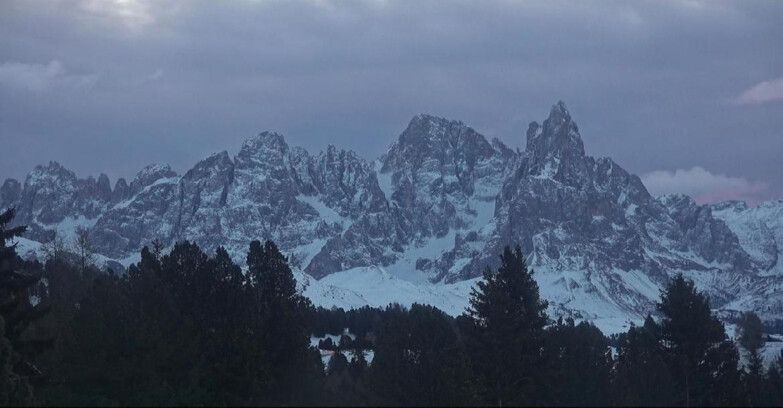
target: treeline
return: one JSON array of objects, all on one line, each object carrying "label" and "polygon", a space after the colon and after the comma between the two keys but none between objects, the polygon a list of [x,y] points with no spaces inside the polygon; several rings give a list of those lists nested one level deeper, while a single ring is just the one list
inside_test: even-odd
[{"label": "treeline", "polygon": [[[723,325],[711,314],[708,298],[681,276],[676,276],[660,295],[659,316],[610,339],[589,323],[568,320],[549,321],[536,283],[519,248],[504,250],[498,270],[487,270],[471,295],[470,308],[456,319],[431,306],[420,305],[348,310],[316,308],[296,291],[296,284],[286,259],[271,241],[251,243],[244,273],[223,248],[208,256],[195,243],[181,242],[165,255],[158,246],[142,249],[141,260],[121,276],[61,257],[42,263],[22,260],[8,244],[25,230],[7,228],[14,212],[0,214],[0,405],[543,405],[718,405],[783,406],[782,356],[766,371],[758,354],[764,342],[764,327],[755,315],[745,314],[740,325],[740,344],[750,363],[740,366],[740,350],[727,338]],[[311,337],[342,336],[346,327],[351,335],[317,348],[309,345]],[[325,370],[320,353],[331,356]]]}]

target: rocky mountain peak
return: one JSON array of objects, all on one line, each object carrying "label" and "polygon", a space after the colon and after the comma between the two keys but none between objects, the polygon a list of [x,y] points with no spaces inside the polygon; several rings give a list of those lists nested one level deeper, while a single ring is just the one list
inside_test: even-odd
[{"label": "rocky mountain peak", "polygon": [[109,178],[105,173],[101,173],[97,181],[97,187],[99,194],[103,197],[110,198],[112,191],[111,186]]},{"label": "rocky mountain peak", "polygon": [[264,131],[244,142],[240,150],[240,155],[244,153],[251,154],[261,151],[265,151],[288,152],[289,147],[284,138],[283,135],[276,132]]},{"label": "rocky mountain peak", "polygon": [[560,101],[552,107],[548,118],[540,125],[536,122],[532,122],[529,127],[527,134],[527,141],[526,150],[531,153],[536,157],[541,158],[553,157],[558,158],[568,155],[569,156],[583,157],[585,154],[583,142],[576,124],[572,119],[570,114],[564,102]]},{"label": "rocky mountain peak", "polygon": [[740,212],[748,210],[749,206],[746,202],[737,200],[729,200],[721,202],[710,205],[713,209],[718,211],[731,210],[736,212]]},{"label": "rocky mountain peak", "polygon": [[149,186],[161,179],[166,178],[176,177],[177,173],[172,170],[169,165],[157,164],[151,164],[146,166],[140,171],[137,174],[134,179],[130,184],[130,189],[132,193],[136,193],[145,187]]},{"label": "rocky mountain peak", "polygon": [[[545,121],[530,123],[525,152],[510,149],[498,139],[489,140],[464,123],[428,115],[415,115],[379,162],[368,162],[351,151],[330,146],[314,156],[301,147],[289,147],[281,134],[266,131],[245,141],[235,158],[224,151],[201,160],[181,178],[166,165],[147,166],[129,184],[120,178],[111,190],[107,176],[80,178],[54,161],[33,170],[23,184],[9,178],[0,187],[0,206],[19,208],[18,223],[31,226],[26,238],[43,243],[54,229],[71,232],[77,225],[88,228],[98,254],[128,264],[143,246],[158,238],[168,245],[183,239],[193,240],[209,252],[222,245],[240,262],[251,239],[272,239],[315,279],[343,271],[358,276],[368,267],[382,267],[409,286],[441,281],[443,288],[470,288],[463,280],[479,277],[486,266],[495,267],[504,245],[522,245],[553,315],[570,315],[590,319],[643,316],[653,310],[658,288],[676,271],[694,277],[716,302],[714,307],[756,310],[775,317],[783,313],[783,296],[769,292],[770,285],[783,286],[783,201],[773,201],[754,208],[738,202],[700,206],[687,196],[675,195],[652,199],[639,179],[608,158],[586,157],[579,130],[564,103],[556,103]],[[429,302],[438,297],[418,290],[435,286],[415,286],[421,302]]]},{"label": "rocky mountain peak", "polygon": [[571,115],[562,99],[552,106],[548,120],[555,125],[572,121],[571,120]]},{"label": "rocky mountain peak", "polygon": [[402,147],[415,149],[424,148],[428,150],[432,147],[439,144],[444,141],[444,137],[447,137],[450,129],[458,129],[466,127],[463,123],[458,121],[452,121],[442,118],[426,114],[420,114],[413,117],[405,130],[400,136],[397,143]]},{"label": "rocky mountain peak", "polygon": [[285,166],[285,158],[288,154],[290,149],[284,138],[280,133],[265,131],[252,138],[245,141],[235,159],[235,164],[237,168],[278,169]]},{"label": "rocky mountain peak", "polygon": [[223,169],[233,167],[233,163],[227,151],[222,151],[218,153],[215,153],[200,161],[191,169],[185,174],[184,178],[189,179],[197,179],[206,177],[208,174],[221,171]]},{"label": "rocky mountain peak", "polygon": [[662,195],[657,199],[666,207],[672,209],[680,209],[688,207],[697,207],[697,205],[691,197],[684,194],[678,193],[667,194]]},{"label": "rocky mountain peak", "polygon": [[75,173],[65,168],[59,163],[55,161],[51,161],[46,165],[37,165],[29,175],[26,180],[26,184],[37,184],[44,179],[61,180],[70,184],[76,183],[77,178]]},{"label": "rocky mountain peak", "polygon": [[126,180],[121,177],[115,183],[114,190],[113,188],[111,200],[114,202],[118,202],[123,200],[127,198],[130,193],[130,189]]},{"label": "rocky mountain peak", "polygon": [[382,172],[409,167],[413,169],[426,168],[433,171],[445,165],[453,165],[454,161],[468,161],[470,168],[478,160],[490,158],[497,153],[485,137],[460,121],[456,121],[424,114],[420,114],[413,118],[394,144],[389,149],[385,156],[381,159],[383,163]]}]

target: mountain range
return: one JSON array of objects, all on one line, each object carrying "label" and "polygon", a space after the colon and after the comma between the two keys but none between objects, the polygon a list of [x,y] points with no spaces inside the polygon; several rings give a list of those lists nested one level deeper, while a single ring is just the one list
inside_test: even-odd
[{"label": "mountain range", "polygon": [[140,248],[156,239],[168,246],[181,239],[193,240],[208,252],[223,245],[241,265],[251,239],[272,239],[289,256],[301,288],[317,305],[349,307],[404,302],[432,303],[455,315],[465,308],[471,287],[486,267],[496,267],[504,245],[520,245],[534,271],[543,296],[550,301],[549,316],[571,316],[596,322],[604,331],[617,331],[653,312],[660,288],[676,273],[683,273],[709,294],[713,306],[723,317],[753,309],[765,320],[777,319],[783,310],[783,200],[773,200],[755,207],[736,201],[699,205],[686,195],[651,196],[638,176],[630,174],[611,159],[587,156],[579,129],[563,102],[558,102],[541,124],[534,122],[528,126],[525,151],[510,148],[497,139],[490,140],[462,122],[418,114],[381,157],[368,161],[351,151],[331,146],[316,154],[288,145],[282,135],[267,131],[245,141],[234,158],[225,151],[204,158],[181,176],[166,165],[149,165],[130,181],[120,178],[112,186],[107,175],[82,179],[56,162],[35,167],[22,182],[7,178],[0,188],[0,208],[17,207],[16,224],[29,225],[27,236],[19,242],[19,252],[26,257],[41,257],[40,245],[57,233],[71,238],[77,227],[85,227],[101,261],[118,270],[138,260]]}]

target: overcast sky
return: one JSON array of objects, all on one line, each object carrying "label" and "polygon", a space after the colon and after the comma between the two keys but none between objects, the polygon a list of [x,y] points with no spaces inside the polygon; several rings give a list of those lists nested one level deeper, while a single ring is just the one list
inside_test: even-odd
[{"label": "overcast sky", "polygon": [[754,203],[783,195],[783,2],[613,2],[601,3],[521,2],[278,2],[272,1],[184,2],[95,0],[91,1],[1,1],[0,10],[0,177],[22,178],[37,164],[56,160],[83,177],[107,172],[113,183],[119,176],[130,178],[146,163],[168,163],[181,174],[210,153],[225,150],[235,155],[243,140],[267,129],[283,133],[289,143],[317,151],[331,143],[373,159],[384,152],[416,113],[426,113],[464,121],[481,133],[522,149],[528,122],[543,120],[554,102],[565,101],[582,134],[588,155],[611,157],[632,173],[641,175],[652,193],[684,192],[704,202],[736,197]]}]

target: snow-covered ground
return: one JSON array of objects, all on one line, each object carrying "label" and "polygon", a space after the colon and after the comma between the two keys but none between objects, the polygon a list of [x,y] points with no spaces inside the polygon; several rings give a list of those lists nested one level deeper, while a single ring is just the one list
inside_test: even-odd
[{"label": "snow-covered ground", "polygon": [[[298,269],[294,272],[304,295],[308,296],[315,305],[327,308],[336,307],[347,309],[365,306],[382,307],[395,303],[408,307],[415,303],[429,304],[438,308],[452,316],[458,316],[468,308],[471,290],[480,278],[476,278],[451,284],[437,283],[416,283],[396,277],[382,267],[361,267],[333,274],[318,281]],[[642,316],[631,316],[626,312],[608,302],[605,298],[597,297],[595,302],[590,303],[578,296],[569,296],[567,287],[549,282],[555,275],[537,274],[535,276],[541,286],[542,296],[554,300],[558,304],[566,304],[589,310],[591,314],[574,319],[590,321],[607,335],[627,331],[631,324],[641,325],[643,321]]]},{"label": "snow-covered ground", "polygon": [[[350,309],[366,306],[383,307],[395,303],[408,307],[415,303],[430,304],[453,316],[458,316],[468,308],[471,291],[480,277],[449,284],[441,282],[433,283],[426,279],[426,274],[413,270],[415,255],[431,254],[445,248],[448,241],[453,242],[453,231],[441,239],[433,239],[421,248],[409,248],[410,255],[387,268],[375,266],[354,268],[329,275],[318,281],[298,268],[292,268],[299,290],[317,306]],[[589,321],[607,335],[628,331],[631,324],[642,325],[644,317],[630,312],[617,304],[614,296],[602,292],[603,285],[592,285],[581,272],[555,271],[540,267],[535,269],[534,276],[539,285],[542,297],[550,302],[549,315],[554,319],[565,310],[580,312],[570,315],[578,321]],[[615,275],[627,285],[650,299],[657,300],[659,294],[657,285],[641,272],[616,270]],[[17,253],[24,257],[43,259],[44,255],[40,243],[20,237],[17,241]],[[771,362],[783,348],[783,337],[781,342],[770,342],[763,351],[766,364]],[[139,254],[118,261],[125,266],[139,261]],[[114,260],[98,254],[98,265]],[[733,336],[732,326],[727,325],[729,336]],[[595,286],[596,290],[584,291],[587,286]]]},{"label": "snow-covered ground", "polygon": [[[20,237],[15,239],[14,243],[16,243],[16,251],[18,255],[25,259],[36,259],[41,260],[45,259],[46,255],[43,249],[43,245],[39,242]],[[117,261],[123,265],[126,269],[130,265],[139,261],[140,261],[140,254],[136,253],[128,257],[128,258]],[[116,261],[103,255],[95,254],[96,262],[97,265],[102,266],[109,262]],[[71,239],[66,240],[66,245],[71,245],[73,240]]]},{"label": "snow-covered ground", "polygon": [[[310,346],[317,348],[320,341],[329,338],[337,346],[342,335],[327,334],[322,337],[310,336]],[[328,367],[328,364],[335,352],[330,350],[320,350],[319,350],[324,367]],[[358,356],[355,350],[341,350],[342,354],[345,356],[349,363]],[[371,363],[374,357],[374,350],[363,350],[364,355],[367,362],[369,365]],[[344,334],[347,335],[354,340],[356,336],[349,332],[346,328]]]},{"label": "snow-covered ground", "polygon": [[[759,354],[761,354],[763,367],[769,367],[778,357],[783,349],[783,335],[777,334],[773,334],[769,336],[772,340],[767,340],[761,349]],[[743,367],[747,364],[749,357],[748,353],[739,345],[738,332],[738,326],[734,324],[725,324],[726,335],[735,342],[740,354],[740,363]]]},{"label": "snow-covered ground", "polygon": [[[463,313],[469,305],[471,290],[480,278],[476,278],[451,284],[430,282],[425,279],[418,279],[409,272],[404,274],[403,264],[407,265],[408,261],[404,260],[392,267],[400,276],[391,272],[385,268],[376,266],[355,268],[329,275],[320,280],[315,279],[298,268],[292,268],[299,290],[312,301],[314,305],[327,308],[336,307],[347,309],[359,308],[363,306],[382,307],[395,303],[408,307],[415,303],[429,304],[438,308],[452,316],[457,316]],[[559,273],[546,273],[542,270],[536,272],[535,276],[541,289],[542,296],[555,302],[590,311],[590,315],[576,320],[589,320],[606,334],[627,331],[630,323],[640,324],[642,319],[638,317],[629,317],[627,313],[607,302],[605,298],[599,296],[593,301],[569,293],[568,274]],[[43,259],[44,255],[40,243],[19,237],[17,251],[22,257]],[[139,255],[135,253],[132,257],[118,261],[126,266],[139,261]],[[98,264],[101,265],[110,259],[98,254]],[[629,272],[628,280],[640,279],[638,275]],[[650,283],[642,281],[638,287],[647,287]],[[427,250],[437,246],[437,242],[429,244]],[[574,279],[584,275],[574,273]]]},{"label": "snow-covered ground", "polygon": [[468,305],[470,289],[477,279],[451,284],[416,283],[398,278],[388,272],[384,268],[372,266],[355,268],[329,275],[318,281],[298,270],[294,273],[304,293],[316,305],[328,308],[332,307],[353,308],[364,306],[384,307],[392,303],[396,303],[409,307],[415,302],[430,304],[451,315],[460,315]]}]

